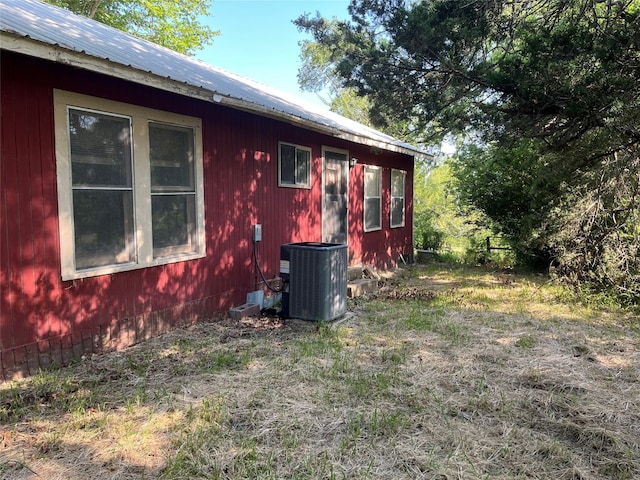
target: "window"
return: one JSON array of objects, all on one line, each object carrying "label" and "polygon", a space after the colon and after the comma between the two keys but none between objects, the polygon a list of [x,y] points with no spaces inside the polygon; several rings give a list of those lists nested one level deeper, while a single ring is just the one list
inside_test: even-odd
[{"label": "window", "polygon": [[71,167],[72,209],[74,216],[75,263],[78,269],[130,262],[134,260],[132,160],[131,143],[131,118],[69,108],[68,113],[69,144]]},{"label": "window", "polygon": [[404,226],[405,192],[405,183],[406,171],[391,169],[391,197],[390,220],[390,227],[400,227]]},{"label": "window", "polygon": [[285,187],[310,188],[310,178],[311,152],[310,148],[279,142],[278,182],[279,186]]},{"label": "window", "polygon": [[154,123],[149,123],[152,223],[153,253],[155,258],[176,254],[191,253],[196,245],[195,234],[195,199],[196,195],[193,163],[194,153],[194,137],[192,128],[179,127]]},{"label": "window", "polygon": [[364,232],[381,229],[381,168],[367,165],[364,169]]},{"label": "window", "polygon": [[56,154],[57,159],[62,277],[67,280],[204,257],[204,213],[202,171],[201,123],[199,119],[56,90],[55,94]]}]

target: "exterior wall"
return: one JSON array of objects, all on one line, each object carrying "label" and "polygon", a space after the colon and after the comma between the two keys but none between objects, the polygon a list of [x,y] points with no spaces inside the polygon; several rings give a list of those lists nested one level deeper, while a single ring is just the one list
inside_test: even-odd
[{"label": "exterior wall", "polygon": [[[353,151],[360,163],[352,170],[350,178],[349,237],[349,253],[351,265],[366,264],[373,265],[378,268],[387,269],[394,267],[401,262],[400,255],[407,261],[413,256],[413,161],[402,155],[386,152],[377,154],[371,152],[367,147],[361,147],[361,154],[357,148]],[[382,229],[364,233],[363,222],[364,181],[364,164],[382,167]],[[405,220],[404,227],[390,228],[391,180],[391,168],[407,171],[405,186]]]},{"label": "exterior wall", "polygon": [[[261,280],[252,260],[251,224],[263,224],[263,240],[258,246],[261,265],[268,279],[278,276],[279,248],[282,243],[321,240],[322,145],[346,150],[360,162],[351,172],[349,183],[349,252],[351,264],[370,263],[382,268],[394,265],[399,255],[412,252],[412,205],[413,161],[408,155],[383,152],[226,107],[190,99],[118,80],[2,51],[0,98],[2,107],[0,165],[0,361],[3,378],[31,373],[40,366],[64,362],[83,353],[124,347],[174,327],[209,318],[245,301],[246,293],[261,287]],[[201,118],[203,122],[204,180],[206,258],[72,281],[61,281],[52,89],[56,88]],[[311,190],[277,187],[278,140],[312,147],[312,186]],[[364,163],[383,166],[383,230],[362,234],[363,170]],[[405,228],[389,228],[390,168],[407,170]]]}]

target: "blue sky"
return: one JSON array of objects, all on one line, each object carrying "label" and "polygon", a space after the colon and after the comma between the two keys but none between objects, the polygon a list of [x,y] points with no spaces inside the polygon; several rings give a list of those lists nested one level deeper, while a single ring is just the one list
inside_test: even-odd
[{"label": "blue sky", "polygon": [[221,35],[215,38],[213,44],[196,54],[197,58],[210,64],[250,78],[294,94],[320,105],[321,103],[315,94],[301,92],[298,87],[296,75],[298,70],[300,49],[298,43],[302,40],[311,38],[306,34],[298,31],[291,21],[306,12],[314,15],[318,10],[323,17],[344,19],[348,18],[348,0],[213,0],[211,9],[212,17],[204,21],[213,29],[221,31]]}]

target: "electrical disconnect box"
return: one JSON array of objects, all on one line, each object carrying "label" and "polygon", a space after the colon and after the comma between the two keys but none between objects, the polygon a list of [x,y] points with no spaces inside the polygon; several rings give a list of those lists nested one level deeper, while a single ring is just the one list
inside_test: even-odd
[{"label": "electrical disconnect box", "polygon": [[258,242],[262,241],[262,225],[260,224],[257,224],[253,225],[253,240],[254,242]]}]

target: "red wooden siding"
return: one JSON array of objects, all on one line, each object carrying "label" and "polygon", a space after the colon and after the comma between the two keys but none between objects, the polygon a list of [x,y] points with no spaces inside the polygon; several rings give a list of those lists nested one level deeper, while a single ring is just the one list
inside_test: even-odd
[{"label": "red wooden siding", "polygon": [[[123,347],[180,325],[207,318],[244,302],[246,293],[260,287],[261,280],[253,264],[252,224],[263,224],[263,240],[258,247],[262,267],[268,279],[277,276],[279,268],[279,248],[282,243],[321,240],[322,145],[347,150],[361,162],[350,173],[349,251],[352,264],[371,263],[383,268],[393,265],[400,255],[412,252],[412,193],[413,161],[408,155],[382,152],[258,116],[97,75],[3,51],[0,92],[2,110],[0,160],[0,358],[2,377],[29,373],[52,362],[63,362],[83,352]],[[56,88],[201,118],[203,122],[204,183],[206,258],[72,281],[61,281],[52,89]],[[312,149],[312,189],[281,188],[277,186],[278,141],[308,146]],[[363,164],[383,166],[383,230],[376,232],[362,233]],[[389,228],[390,168],[407,170],[405,228]]]},{"label": "red wooden siding", "polygon": [[[350,187],[349,246],[350,262],[354,264],[371,264],[384,269],[391,268],[397,264],[401,255],[408,261],[413,251],[412,243],[413,217],[413,162],[407,162],[403,155],[386,152],[378,155],[371,153],[366,149],[360,153],[354,152],[359,162],[351,172]],[[364,165],[374,165],[382,167],[382,230],[363,232]],[[390,185],[391,169],[407,171],[405,186],[405,222],[404,227],[390,228],[390,212],[391,196]]]}]

